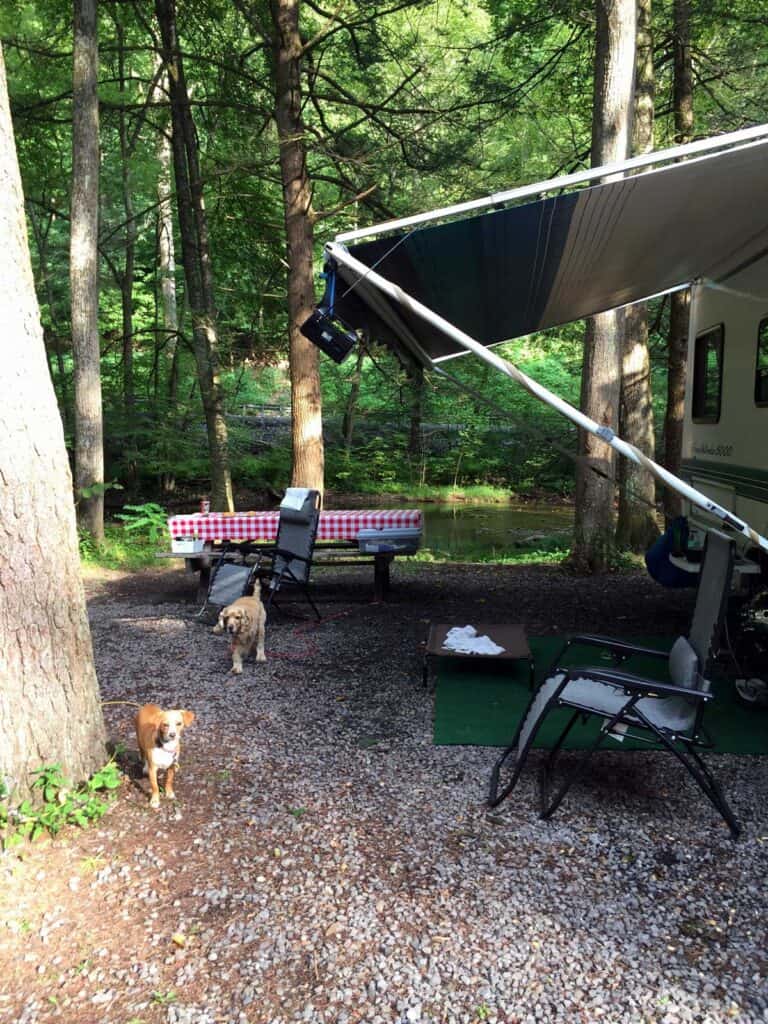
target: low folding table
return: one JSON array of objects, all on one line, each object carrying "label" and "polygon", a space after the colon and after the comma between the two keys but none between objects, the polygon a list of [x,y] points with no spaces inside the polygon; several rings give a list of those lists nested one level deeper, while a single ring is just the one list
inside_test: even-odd
[{"label": "low folding table", "polygon": [[529,670],[529,686],[533,690],[534,682],[534,663],[524,626],[519,624],[493,624],[469,622],[479,637],[487,636],[496,644],[505,649],[501,653],[494,655],[475,653],[464,653],[445,648],[443,645],[448,633],[457,624],[430,624],[423,662],[423,685],[427,687],[429,659],[437,657],[491,663],[524,660],[528,662]]}]

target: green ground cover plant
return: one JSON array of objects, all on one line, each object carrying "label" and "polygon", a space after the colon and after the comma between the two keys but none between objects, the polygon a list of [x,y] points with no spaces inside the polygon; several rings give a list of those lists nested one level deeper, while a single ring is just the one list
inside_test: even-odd
[{"label": "green ground cover plant", "polygon": [[55,836],[66,826],[84,827],[101,818],[108,809],[110,797],[121,784],[122,777],[115,760],[110,760],[83,784],[76,786],[63,775],[60,764],[44,765],[32,772],[34,779],[32,786],[35,798],[22,800],[17,806],[12,803],[13,795],[4,780],[0,778],[0,849],[9,849],[20,846],[26,841],[33,841],[45,835]]}]

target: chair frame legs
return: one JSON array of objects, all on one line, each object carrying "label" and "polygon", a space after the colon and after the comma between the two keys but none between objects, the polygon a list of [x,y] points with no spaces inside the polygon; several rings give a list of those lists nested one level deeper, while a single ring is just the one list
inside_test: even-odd
[{"label": "chair frame legs", "polygon": [[264,602],[265,610],[268,612],[271,605],[280,610],[280,606],[275,599],[275,595],[279,589],[284,577],[294,584],[301,588],[315,615],[318,622],[321,621],[321,615],[312,597],[307,584],[304,583],[296,578],[293,573],[286,569],[281,572],[273,582],[277,582],[275,586],[270,586],[266,601]]},{"label": "chair frame legs", "polygon": [[[574,711],[548,756],[542,771],[540,817],[547,820],[553,815],[573,785],[583,776],[591,758],[629,709],[650,733],[648,743],[658,741],[683,765],[701,790],[726,823],[733,839],[739,838],[741,828],[718,783],[698,752],[690,742],[679,736],[669,735],[654,727],[636,707],[638,695],[632,698],[611,718],[604,724],[593,744],[579,755],[578,763],[552,794],[555,769],[567,737],[577,721],[590,715],[588,710],[574,707],[554,698],[543,710],[536,725],[529,735],[526,750],[518,752],[518,741],[523,725],[522,720],[512,743],[497,760],[492,770],[488,801],[489,807],[495,807],[507,797],[515,787],[539,729],[549,711],[557,707],[571,707]],[[502,768],[512,755],[516,760],[510,781],[499,791],[499,781]]]},{"label": "chair frame legs", "polygon": [[669,738],[658,732],[658,737],[664,745],[684,766],[702,791],[727,824],[733,839],[737,839],[741,832],[741,828],[718,783],[698,752],[691,745],[684,751],[675,746]]}]

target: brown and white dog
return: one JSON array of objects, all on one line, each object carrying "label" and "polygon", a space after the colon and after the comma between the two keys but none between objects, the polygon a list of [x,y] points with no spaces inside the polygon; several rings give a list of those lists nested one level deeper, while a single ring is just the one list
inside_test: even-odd
[{"label": "brown and white dog", "polygon": [[231,636],[232,674],[239,675],[243,671],[242,660],[256,644],[256,661],[265,663],[266,659],[264,648],[266,613],[260,598],[260,584],[257,579],[252,596],[241,597],[221,610],[217,624],[212,628],[215,635],[226,633]]},{"label": "brown and white dog", "polygon": [[175,799],[174,786],[174,778],[180,752],[180,734],[195,720],[195,713],[187,710],[163,710],[156,704],[145,704],[137,713],[135,720],[136,733],[139,750],[143,760],[144,772],[149,778],[151,790],[150,807],[159,808],[160,799],[157,773],[161,770],[165,771],[165,796],[169,799]]}]

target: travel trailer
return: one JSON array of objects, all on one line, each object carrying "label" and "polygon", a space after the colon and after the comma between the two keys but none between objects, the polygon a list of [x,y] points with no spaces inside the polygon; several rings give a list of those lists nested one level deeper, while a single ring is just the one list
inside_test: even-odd
[{"label": "travel trailer", "polygon": [[[695,488],[746,521],[762,534],[768,536],[768,256],[763,256],[723,281],[695,283],[692,290],[681,476]],[[768,704],[768,559],[751,546],[737,564],[736,583],[739,596],[732,640],[739,677],[735,685],[744,701]],[[688,540],[694,548],[700,547],[709,518],[689,502],[686,512],[691,528]]]},{"label": "travel trailer", "polygon": [[[703,282],[693,285],[689,337],[682,470],[682,478],[764,534],[768,536],[768,256],[764,256],[728,278],[717,283]],[[705,525],[695,507],[688,512],[693,523]]]}]

